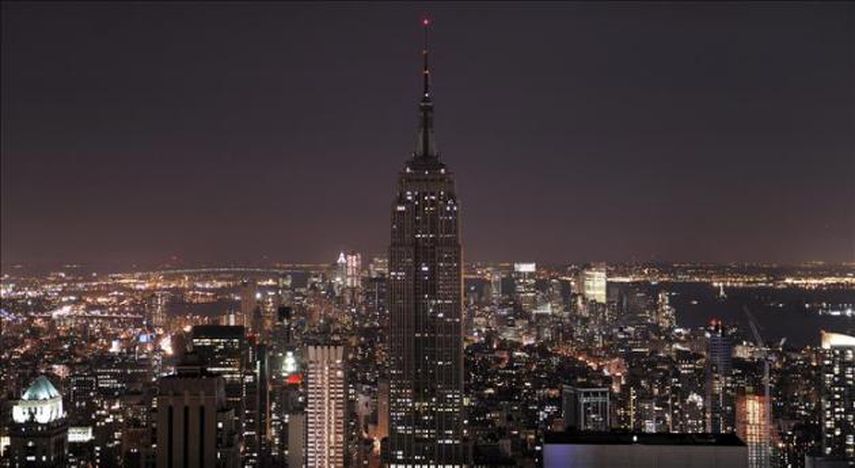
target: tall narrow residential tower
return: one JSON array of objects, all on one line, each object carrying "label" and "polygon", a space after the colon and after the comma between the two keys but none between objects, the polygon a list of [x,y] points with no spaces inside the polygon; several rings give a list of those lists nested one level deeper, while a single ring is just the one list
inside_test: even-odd
[{"label": "tall narrow residential tower", "polygon": [[452,175],[440,160],[434,136],[427,39],[428,20],[424,20],[425,44],[423,51],[423,92],[419,107],[419,125],[415,151],[400,173],[395,200],[392,207],[391,243],[389,253],[390,363],[390,430],[386,455],[390,466],[464,466],[467,458],[464,446],[463,387],[462,282],[462,257],[459,230],[459,209]]}]

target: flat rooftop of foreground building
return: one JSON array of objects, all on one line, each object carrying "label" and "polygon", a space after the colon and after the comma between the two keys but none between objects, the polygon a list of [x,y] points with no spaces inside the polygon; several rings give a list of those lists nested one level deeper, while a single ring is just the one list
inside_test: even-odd
[{"label": "flat rooftop of foreground building", "polygon": [[194,338],[201,337],[224,338],[243,338],[245,335],[245,326],[223,325],[194,325],[191,330],[191,336]]},{"label": "flat rooftop of foreground building", "polygon": [[747,445],[735,434],[680,433],[650,433],[628,432],[603,432],[571,431],[569,432],[549,432],[545,434],[544,440],[545,444],[603,445],[649,445],[694,446],[728,446],[739,447]]}]

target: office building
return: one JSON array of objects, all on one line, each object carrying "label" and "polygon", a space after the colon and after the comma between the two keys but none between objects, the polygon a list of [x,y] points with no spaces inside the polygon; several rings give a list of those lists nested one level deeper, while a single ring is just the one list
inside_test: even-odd
[{"label": "office building", "polygon": [[392,466],[432,465],[437,466],[460,466],[466,464],[466,451],[464,447],[462,299],[462,257],[459,227],[459,207],[452,174],[441,160],[434,136],[433,122],[434,110],[431,95],[427,43],[423,51],[423,93],[419,108],[420,117],[415,151],[400,173],[396,198],[392,207],[391,243],[389,253],[390,328],[389,333],[390,431],[386,453]]},{"label": "office building", "polygon": [[608,431],[610,427],[610,405],[609,388],[605,387],[599,388],[584,388],[565,385],[562,391],[562,406],[565,423],[568,429],[572,428],[579,431]]},{"label": "office building", "polygon": [[178,367],[176,374],[161,378],[158,382],[156,468],[199,468],[216,466],[227,468],[238,467],[240,458],[234,411],[227,406],[225,378],[210,373],[193,361],[192,355],[188,355],[188,363]]},{"label": "office building", "polygon": [[248,360],[248,348],[244,326],[204,325],[193,326],[191,333],[191,346],[193,351],[198,357],[200,363],[208,372],[222,376],[224,380],[226,404],[234,410],[235,426],[239,435],[243,437],[246,406],[244,400],[246,380],[246,364]]},{"label": "office building", "polygon": [[268,361],[267,345],[255,343],[252,336],[247,348],[247,363],[243,372],[243,429],[242,436],[244,449],[243,454],[243,466],[256,466],[262,463],[264,458],[269,451],[268,436],[270,432]]},{"label": "office building", "polygon": [[529,313],[533,312],[536,306],[536,291],[535,287],[536,279],[536,263],[515,263],[513,273],[515,297],[522,309]]},{"label": "office building", "polygon": [[708,331],[708,338],[706,378],[707,431],[713,433],[721,433],[734,432],[734,401],[735,397],[733,389],[732,372],[732,344],[729,336],[727,336],[720,321],[713,321]]}]

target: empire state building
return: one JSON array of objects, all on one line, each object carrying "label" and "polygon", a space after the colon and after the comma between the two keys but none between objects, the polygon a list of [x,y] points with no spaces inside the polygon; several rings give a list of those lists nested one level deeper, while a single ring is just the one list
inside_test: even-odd
[{"label": "empire state building", "polygon": [[459,227],[459,207],[452,175],[440,159],[433,131],[434,108],[431,97],[427,39],[428,20],[424,20],[425,44],[423,51],[423,92],[419,106],[419,123],[415,150],[400,173],[396,196],[392,208],[391,244],[389,251],[390,365],[389,428],[387,463],[393,467],[467,466],[467,451],[464,446],[463,387],[462,282],[462,257]]}]

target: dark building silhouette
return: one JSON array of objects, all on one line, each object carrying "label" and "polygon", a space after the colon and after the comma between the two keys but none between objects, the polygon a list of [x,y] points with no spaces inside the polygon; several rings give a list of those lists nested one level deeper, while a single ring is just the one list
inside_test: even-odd
[{"label": "dark building silhouette", "polygon": [[247,356],[247,345],[244,326],[200,325],[193,327],[191,342],[193,351],[199,359],[201,365],[208,371],[223,376],[225,383],[225,394],[228,406],[235,410],[236,428],[242,433],[244,414],[244,373]]},{"label": "dark building silhouette", "polygon": [[238,440],[235,424],[234,410],[227,405],[225,379],[221,376],[210,373],[200,366],[191,352],[185,365],[179,367],[176,374],[161,378],[158,384],[157,437],[156,464],[158,468],[186,468],[215,466],[226,467],[238,467],[240,459]]},{"label": "dark building silhouette", "polygon": [[706,392],[708,431],[712,433],[722,433],[733,432],[735,428],[735,397],[732,386],[732,344],[729,337],[724,332],[721,322],[715,322],[709,331],[708,346],[708,356],[706,372]]},{"label": "dark building silhouette", "polygon": [[608,387],[587,388],[564,385],[562,392],[562,408],[566,427],[581,431],[608,431],[610,427],[610,391]]}]

